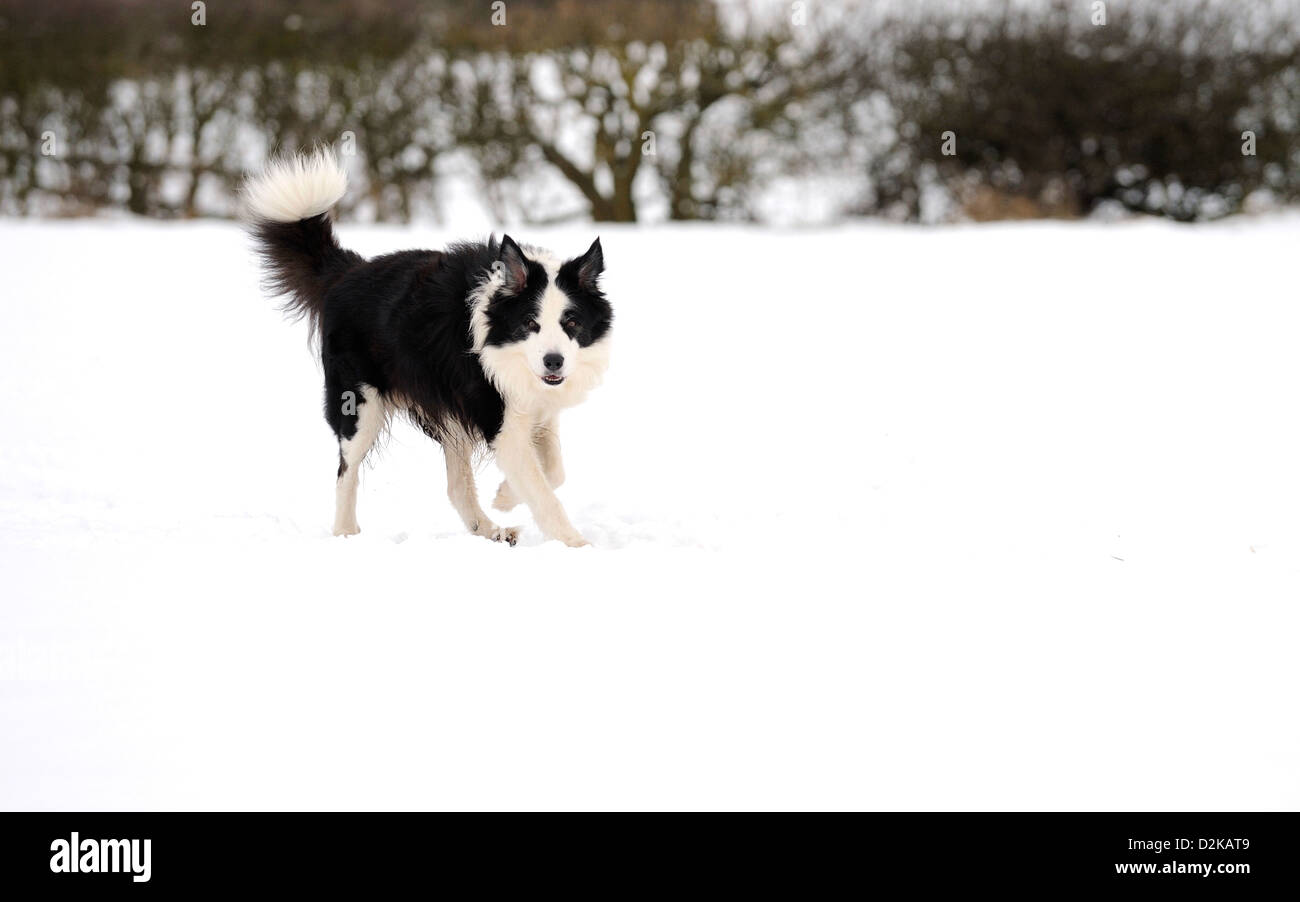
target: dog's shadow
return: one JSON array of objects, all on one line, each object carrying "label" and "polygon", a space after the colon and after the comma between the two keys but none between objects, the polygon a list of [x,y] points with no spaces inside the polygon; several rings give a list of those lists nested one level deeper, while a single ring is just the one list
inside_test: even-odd
[{"label": "dog's shadow", "polygon": [[[596,504],[574,509],[574,524],[595,549],[612,551],[640,545],[678,548],[693,548],[711,551],[721,550],[721,543],[712,536],[703,536],[680,520],[668,520],[616,512],[604,505]],[[503,517],[501,525],[522,527],[514,550],[559,545],[548,540],[526,515]],[[482,543],[483,539],[461,530],[446,530],[432,533],[430,537],[437,540],[464,540]],[[395,545],[404,543],[412,537],[409,532],[403,531],[388,536]],[[503,550],[509,550],[510,546],[500,543]]]}]

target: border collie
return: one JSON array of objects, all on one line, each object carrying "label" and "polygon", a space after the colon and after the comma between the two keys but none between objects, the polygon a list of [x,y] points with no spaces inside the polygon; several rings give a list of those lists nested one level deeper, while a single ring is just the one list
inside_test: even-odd
[{"label": "border collie", "polygon": [[505,476],[492,505],[503,512],[525,502],[544,534],[574,547],[588,544],[570,521],[554,491],[565,480],[556,425],[559,412],[582,401],[599,382],[608,364],[612,310],[598,283],[605,264],[599,239],[580,257],[564,261],[544,250],[503,239],[453,245],[445,250],[406,250],[367,260],[337,243],[328,213],[346,190],[346,173],[331,152],[322,151],[276,161],[246,183],[245,196],[252,233],[272,291],[286,297],[285,311],[307,317],[319,346],[325,381],[325,416],[339,442],[334,535],[357,534],[356,501],[359,467],[393,413],[403,413],[444,448],[449,499],[471,533],[514,545],[519,529],[498,527],[481,508],[472,469],[477,451],[489,448]]}]

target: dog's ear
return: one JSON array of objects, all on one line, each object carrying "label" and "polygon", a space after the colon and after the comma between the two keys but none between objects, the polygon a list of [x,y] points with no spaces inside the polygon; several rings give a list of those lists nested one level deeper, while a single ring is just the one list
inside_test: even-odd
[{"label": "dog's ear", "polygon": [[603,253],[599,237],[597,238],[583,256],[572,261],[577,283],[580,288],[589,291],[597,290],[599,277],[604,271]]},{"label": "dog's ear", "polygon": [[498,261],[505,276],[503,290],[511,294],[519,294],[525,286],[527,279],[527,264],[523,252],[510,236],[504,235],[499,249]]}]

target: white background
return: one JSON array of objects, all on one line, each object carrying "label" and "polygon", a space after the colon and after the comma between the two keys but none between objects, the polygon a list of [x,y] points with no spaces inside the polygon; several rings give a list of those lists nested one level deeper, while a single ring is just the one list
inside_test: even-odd
[{"label": "white background", "polygon": [[[401,425],[362,479],[359,538],[330,537],[336,454],[303,324],[286,325],[260,291],[247,239],[231,224],[0,222],[0,425],[0,808],[505,808],[1292,809],[1300,805],[1297,629],[1300,625],[1300,447],[1294,258],[1295,216],[1188,228],[1162,222],[790,231],[700,227],[601,230],[617,322],[608,382],[561,423],[569,481],[559,493],[594,549],[545,544],[522,508],[497,520],[529,525],[516,549],[466,535],[446,499],[439,450]],[[340,226],[343,242],[366,253],[442,243],[463,233]],[[515,235],[573,256],[594,237],[586,227]],[[479,475],[485,501],[500,478],[490,464]]]}]

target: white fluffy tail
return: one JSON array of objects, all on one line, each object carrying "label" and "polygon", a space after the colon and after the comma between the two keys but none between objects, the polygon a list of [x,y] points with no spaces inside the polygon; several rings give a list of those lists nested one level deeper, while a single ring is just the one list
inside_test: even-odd
[{"label": "white fluffy tail", "polygon": [[347,186],[346,172],[331,149],[320,148],[309,154],[298,154],[272,160],[259,175],[251,177],[245,184],[244,193],[248,211],[255,220],[288,223],[310,218],[326,212],[342,198]]}]

